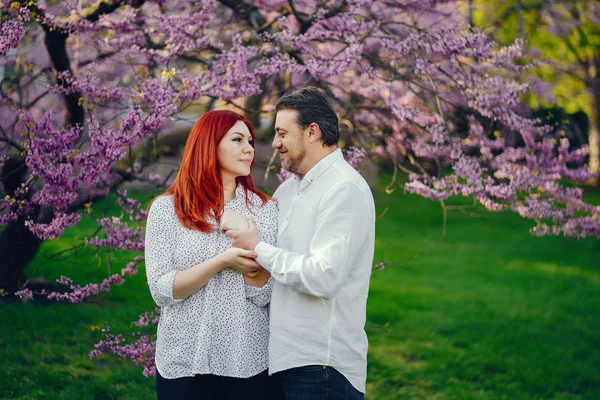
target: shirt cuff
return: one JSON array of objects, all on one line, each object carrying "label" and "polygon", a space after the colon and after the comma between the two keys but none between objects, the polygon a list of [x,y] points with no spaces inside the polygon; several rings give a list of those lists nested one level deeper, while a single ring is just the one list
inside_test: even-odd
[{"label": "shirt cuff", "polygon": [[255,305],[259,307],[263,307],[269,304],[271,299],[272,287],[273,283],[273,278],[270,276],[268,282],[262,287],[254,287],[246,284],[246,298]]},{"label": "shirt cuff", "polygon": [[245,284],[245,290],[246,296],[247,298],[251,298],[262,294],[272,289],[272,280],[270,277],[266,284],[261,287],[258,287],[247,284]]},{"label": "shirt cuff", "polygon": [[162,276],[159,282],[159,293],[170,301],[175,303],[185,300],[183,299],[175,299],[173,296],[173,288],[174,282],[177,272],[178,271],[170,271],[170,272]]},{"label": "shirt cuff", "polygon": [[255,260],[260,265],[267,270],[271,272],[271,265],[270,261],[272,257],[277,250],[277,248],[263,241],[261,241],[256,245],[254,250],[258,255]]}]

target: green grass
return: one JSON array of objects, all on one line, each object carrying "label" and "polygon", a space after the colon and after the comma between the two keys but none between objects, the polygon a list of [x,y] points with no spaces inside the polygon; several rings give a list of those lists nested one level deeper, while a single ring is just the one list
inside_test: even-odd
[{"label": "green grass", "polygon": [[[432,250],[442,230],[442,212],[439,205],[418,197],[397,192],[390,196],[376,193],[378,213],[390,207],[377,226],[376,261],[392,260],[384,271],[374,271],[369,296],[367,330],[370,341],[367,399],[598,399],[600,395],[600,242],[594,239],[536,238],[527,233],[532,223],[509,213],[491,214],[476,208],[469,211],[478,215],[474,217],[455,211],[449,211],[446,238]],[[139,313],[154,306],[146,288],[144,272],[138,275],[122,286],[83,305],[54,304],[50,305],[12,304],[0,307],[0,398],[17,399],[145,399],[154,397],[154,380],[143,378],[140,369],[114,357],[103,356],[95,361],[86,357],[100,335],[89,328],[107,322],[115,332],[127,332]],[[38,268],[38,275],[57,277],[63,274],[74,277],[78,282],[100,281],[106,274],[106,266],[100,266],[90,251],[75,256],[76,262],[89,264],[65,267],[60,262],[49,262]],[[62,249],[77,237],[92,232],[94,224],[91,216],[60,240],[46,243],[46,248]],[[589,201],[600,204],[600,194],[596,193]],[[45,260],[40,254],[33,265],[41,265]]]},{"label": "green grass", "polygon": [[[138,275],[128,279],[124,285],[113,288],[111,292],[97,296],[85,304],[65,304],[61,303],[43,304],[18,304],[0,305],[0,368],[3,372],[0,376],[0,399],[154,399],[154,379],[147,379],[141,373],[141,369],[114,356],[102,356],[90,361],[88,354],[102,337],[98,330],[91,329],[107,323],[115,334],[132,332],[131,323],[136,320],[140,313],[151,309],[155,306],[147,288],[144,269],[140,269]],[[98,257],[92,249],[86,248],[65,261],[48,259],[47,254],[68,249],[85,237],[93,234],[96,227],[95,219],[104,216],[105,203],[94,204],[92,215],[86,215],[74,229],[67,230],[60,239],[46,242],[27,272],[53,279],[65,274],[79,284],[102,281],[108,274],[105,254]],[[111,266],[113,272],[120,271],[136,252],[120,252],[111,256],[117,260]],[[115,197],[111,197],[107,205],[108,215],[116,215],[121,211],[115,204]],[[137,193],[136,197],[145,205],[152,196],[147,193]]]},{"label": "green grass", "polygon": [[[409,195],[396,194],[386,199],[379,195],[378,209],[389,206],[389,211],[377,224],[377,255],[379,259],[404,260],[372,275],[367,328],[370,340],[368,392],[371,399],[600,399],[600,242],[594,239],[534,238],[527,232],[532,223],[509,213],[491,214],[476,208],[477,217],[467,216],[457,211],[449,212],[446,238],[432,252],[409,259],[417,252],[430,250],[442,230],[442,209],[434,204]],[[598,196],[589,200],[598,204]]]}]

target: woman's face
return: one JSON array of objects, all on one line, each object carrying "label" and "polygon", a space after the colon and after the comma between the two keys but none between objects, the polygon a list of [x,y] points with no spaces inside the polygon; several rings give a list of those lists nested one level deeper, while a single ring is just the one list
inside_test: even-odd
[{"label": "woman's face", "polygon": [[237,121],[235,125],[227,132],[218,145],[217,152],[218,161],[222,177],[235,178],[241,176],[249,176],[251,169],[251,164],[254,158],[254,151],[252,138],[249,130],[245,123],[241,121]]}]

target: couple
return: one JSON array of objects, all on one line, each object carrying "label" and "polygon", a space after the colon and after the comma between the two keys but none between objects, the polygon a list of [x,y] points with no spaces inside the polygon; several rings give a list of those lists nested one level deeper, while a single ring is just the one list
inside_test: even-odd
[{"label": "couple", "polygon": [[250,175],[254,159],[254,129],[245,118],[231,111],[212,111],[204,115],[194,126],[186,143],[181,167],[173,185],[153,202],[149,212],[146,235],[146,267],[150,290],[161,311],[156,344],[156,383],[158,399],[287,399],[363,399],[366,378],[367,337],[364,330],[369,279],[373,260],[375,213],[372,195],[366,182],[344,159],[337,145],[339,134],[337,116],[324,95],[315,88],[308,87],[283,96],[278,102],[273,147],[279,152],[282,166],[295,175],[279,186],[272,200],[254,188]]}]

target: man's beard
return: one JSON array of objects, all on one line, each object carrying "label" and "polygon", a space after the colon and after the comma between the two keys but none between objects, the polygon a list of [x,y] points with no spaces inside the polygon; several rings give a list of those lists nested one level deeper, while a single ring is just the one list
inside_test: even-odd
[{"label": "man's beard", "polygon": [[306,155],[306,151],[303,147],[302,149],[296,157],[292,158],[291,158],[288,150],[288,158],[286,162],[282,163],[282,167],[286,170],[293,173],[299,173],[299,169]]}]

